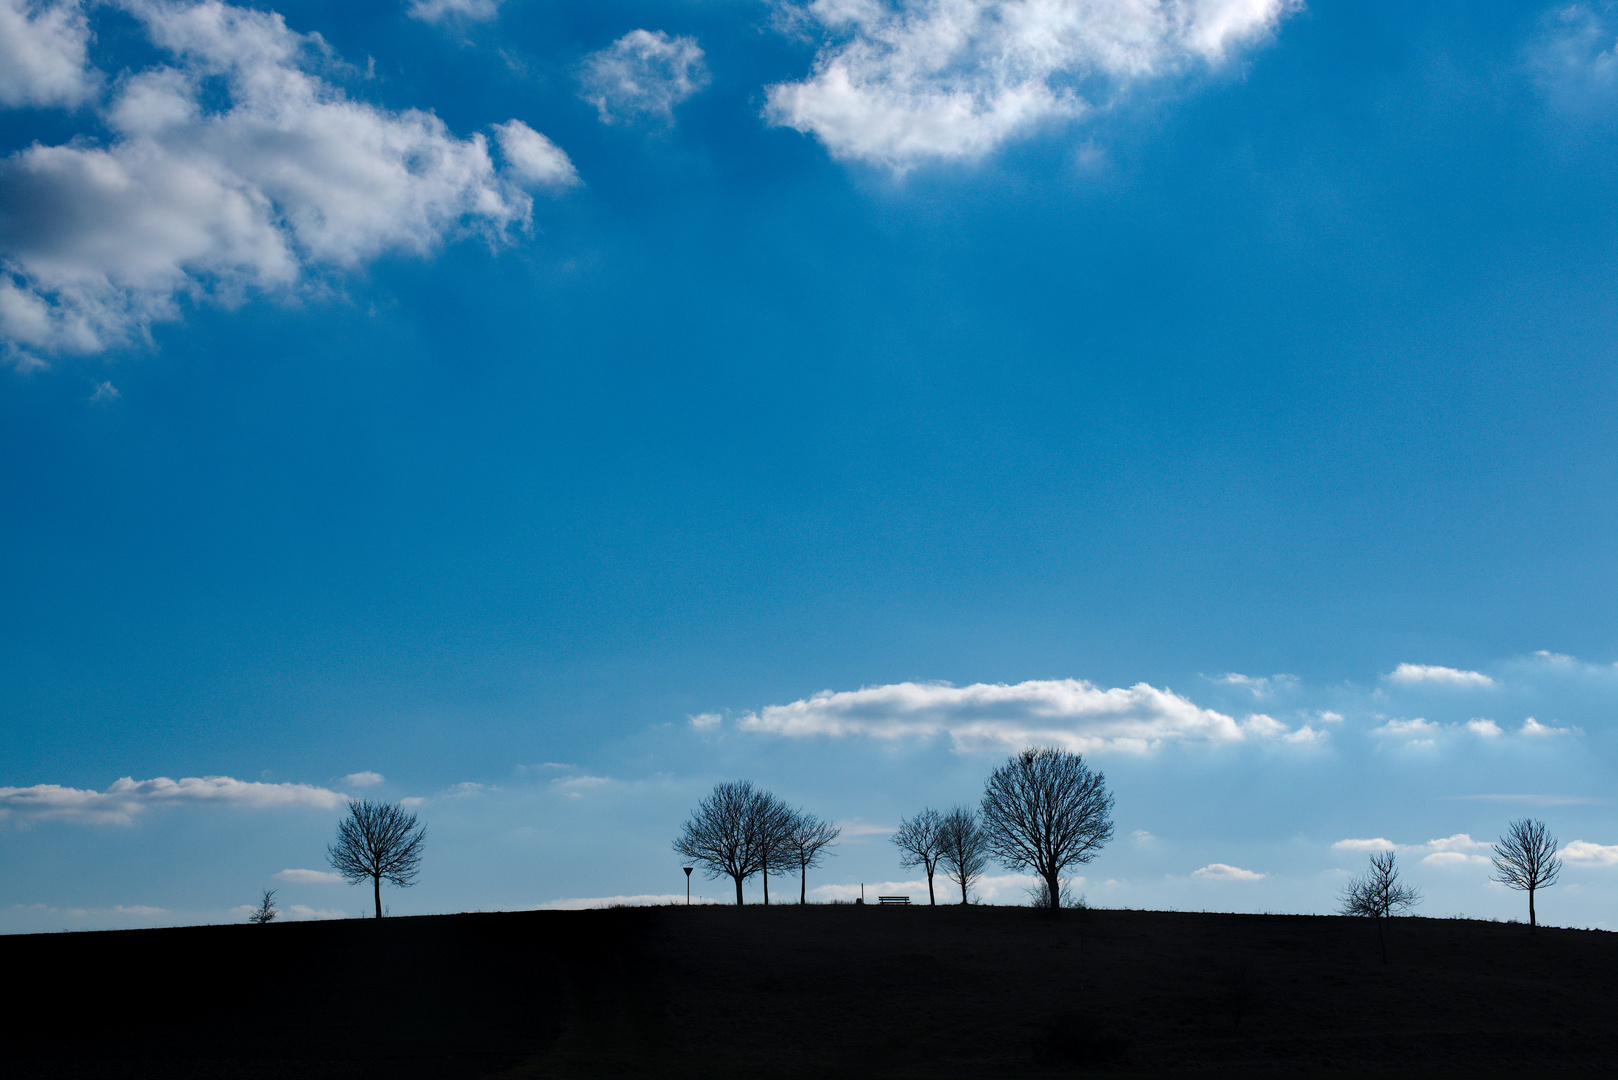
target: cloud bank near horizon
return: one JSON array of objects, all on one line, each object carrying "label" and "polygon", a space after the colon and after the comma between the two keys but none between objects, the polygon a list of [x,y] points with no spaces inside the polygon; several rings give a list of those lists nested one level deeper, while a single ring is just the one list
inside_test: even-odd
[{"label": "cloud bank near horizon", "polygon": [[1145,753],[1171,743],[1234,744],[1253,741],[1316,742],[1326,736],[1307,725],[1294,729],[1264,714],[1252,714],[1242,720],[1197,705],[1181,695],[1143,683],[1126,688],[1103,689],[1083,680],[1069,679],[957,687],[947,683],[902,683],[838,692],[828,690],[788,704],[767,706],[738,718],[738,729],[793,738],[862,736],[886,740],[948,736],[958,752],[1015,751],[1036,744],[1052,745],[1079,752],[1107,751]]},{"label": "cloud bank near horizon", "polygon": [[102,792],[47,783],[24,787],[0,787],[0,820],[41,821],[64,821],[76,823],[130,825],[146,810],[163,806],[196,805],[256,808],[295,808],[335,809],[344,805],[347,796],[315,785],[242,781],[224,775],[175,779],[161,777],[140,781],[124,776]]}]

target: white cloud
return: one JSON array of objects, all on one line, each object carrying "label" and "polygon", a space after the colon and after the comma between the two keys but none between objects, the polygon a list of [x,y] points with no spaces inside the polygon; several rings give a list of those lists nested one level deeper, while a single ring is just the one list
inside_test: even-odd
[{"label": "white cloud", "polygon": [[[618,906],[652,906],[687,903],[685,893],[672,894],[647,894],[561,899],[539,905],[538,910],[580,910]],[[712,904],[718,901],[692,895],[691,904]]]},{"label": "white cloud", "polygon": [[1235,743],[1284,735],[1289,729],[1268,716],[1254,716],[1241,723],[1229,716],[1196,705],[1182,696],[1144,684],[1103,690],[1085,681],[1069,679],[956,687],[946,683],[901,683],[840,692],[822,691],[809,698],[743,715],[737,723],[740,729],[792,737],[861,735],[888,740],[947,735],[959,751],[1017,750],[1030,745],[1050,744],[1076,751],[1147,752],[1168,743]]},{"label": "white cloud", "polygon": [[1256,698],[1271,697],[1277,689],[1292,690],[1297,688],[1299,681],[1296,676],[1281,674],[1265,677],[1252,677],[1237,673],[1228,673],[1211,680],[1220,684],[1246,689]]},{"label": "white cloud", "polygon": [[1321,721],[1325,723],[1341,723],[1345,720],[1343,715],[1331,710],[1322,710],[1316,714]]},{"label": "white cloud", "polygon": [[348,786],[359,787],[365,787],[378,785],[384,782],[385,778],[382,774],[372,771],[362,771],[346,775],[342,779],[342,783]]},{"label": "white cloud", "polygon": [[580,96],[597,108],[603,123],[643,116],[672,118],[673,108],[705,87],[709,81],[703,51],[692,37],[672,37],[665,32],[637,29],[585,59],[580,79]]},{"label": "white cloud", "polygon": [[434,23],[456,18],[471,21],[491,21],[498,15],[499,0],[412,0],[406,13],[412,18]]},{"label": "white cloud", "polygon": [[329,810],[343,805],[344,797],[336,792],[307,784],[247,782],[224,776],[182,778],[178,781],[164,777],[141,781],[126,777],[118,780],[103,792],[44,783],[24,788],[0,787],[0,821],[15,817],[26,821],[59,820],[88,824],[131,824],[135,817],[151,807],[174,805],[208,805],[257,808],[309,807]]},{"label": "white cloud", "polygon": [[154,917],[164,915],[168,913],[167,909],[146,905],[117,905],[112,910],[115,914],[126,915],[134,915],[142,917]]},{"label": "white cloud", "polygon": [[1518,733],[1524,736],[1535,737],[1571,735],[1582,734],[1581,728],[1573,727],[1562,727],[1540,723],[1533,717],[1527,717]]},{"label": "white cloud", "polygon": [[1483,737],[1492,738],[1500,736],[1503,732],[1499,725],[1493,720],[1484,718],[1475,718],[1466,722],[1465,729]]},{"label": "white cloud", "polygon": [[0,0],[0,105],[9,107],[32,106],[75,106],[91,98],[96,80],[87,63],[87,48],[90,37],[89,24],[78,0]]},{"label": "white cloud", "polygon": [[1132,834],[1133,838],[1139,843],[1146,843],[1157,839],[1151,832],[1143,829],[1136,829]]},{"label": "white cloud", "polygon": [[1199,65],[1221,65],[1236,48],[1269,35],[1297,4],[1290,0],[893,0],[811,0],[795,10],[799,25],[819,26],[827,38],[807,79],[769,86],[764,116],[771,122],[817,136],[835,157],[877,163],[899,171],[925,160],[976,159],[1044,125],[1082,117],[1133,83],[1177,74]]},{"label": "white cloud", "polygon": [[348,918],[347,913],[339,909],[317,909],[303,904],[293,904],[286,909],[287,916],[294,920],[331,920]]},{"label": "white cloud", "polygon": [[1386,677],[1389,681],[1405,685],[1430,684],[1475,688],[1488,688],[1494,686],[1494,681],[1488,676],[1478,672],[1441,666],[1401,663]]},{"label": "white cloud", "polygon": [[1193,872],[1192,877],[1203,880],[1222,881],[1237,881],[1248,882],[1264,879],[1265,874],[1221,863],[1212,863]]},{"label": "white cloud", "polygon": [[394,111],[352,100],[320,74],[343,70],[321,38],[290,31],[280,15],[205,0],[194,5],[162,0],[124,0],[148,36],[172,61],[123,78],[101,112],[113,138],[103,143],[82,137],[56,147],[36,144],[0,161],[0,198],[13,210],[0,224],[0,339],[18,362],[39,354],[98,352],[144,336],[153,322],[178,318],[181,300],[236,303],[251,291],[286,294],[314,274],[352,267],[390,251],[425,255],[455,235],[478,234],[494,240],[530,223],[533,185],[572,182],[571,164],[552,146],[548,161],[538,134],[514,122],[497,129],[507,167],[497,171],[482,133],[459,139],[432,112]]},{"label": "white cloud", "polygon": [[1433,839],[1421,844],[1399,844],[1384,838],[1339,840],[1332,845],[1332,850],[1372,854],[1389,851],[1421,857],[1423,863],[1440,866],[1450,866],[1470,864],[1486,864],[1489,860],[1475,852],[1490,850],[1488,842],[1474,840],[1469,834],[1459,833],[1447,837]]},{"label": "white cloud", "polygon": [[1570,863],[1594,865],[1618,865],[1618,845],[1602,845],[1581,840],[1576,840],[1562,847],[1559,853],[1563,860]]},{"label": "white cloud", "polygon": [[297,884],[341,884],[345,881],[339,874],[328,871],[305,869],[284,869],[274,875],[275,879],[285,882]]},{"label": "white cloud", "polygon": [[1373,734],[1377,734],[1406,739],[1424,739],[1441,731],[1441,725],[1418,717],[1413,719],[1400,719],[1390,720],[1373,730]]},{"label": "white cloud", "polygon": [[534,186],[567,187],[579,183],[577,172],[567,155],[549,139],[520,120],[515,119],[494,126],[498,145],[508,170],[521,183]]},{"label": "white cloud", "polygon": [[90,398],[92,403],[105,403],[117,400],[121,397],[120,391],[109,381],[104,380],[96,385]]},{"label": "white cloud", "polygon": [[721,714],[709,712],[688,716],[688,720],[692,728],[699,730],[712,730],[718,728],[722,722]]}]

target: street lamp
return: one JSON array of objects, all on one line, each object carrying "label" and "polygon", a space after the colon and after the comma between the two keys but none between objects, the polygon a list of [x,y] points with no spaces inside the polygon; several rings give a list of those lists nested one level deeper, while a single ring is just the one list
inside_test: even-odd
[{"label": "street lamp", "polygon": [[691,866],[685,866],[683,869],[686,876],[687,888],[687,904],[689,907],[690,901],[690,880],[692,872],[694,868]]}]

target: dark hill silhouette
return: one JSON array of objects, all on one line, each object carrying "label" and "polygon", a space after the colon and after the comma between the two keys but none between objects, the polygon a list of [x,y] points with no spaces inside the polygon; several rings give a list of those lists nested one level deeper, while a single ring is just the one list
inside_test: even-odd
[{"label": "dark hill silhouette", "polygon": [[7,1074],[20,1077],[332,1077],[989,1077],[1235,1075],[1553,1076],[1606,1074],[1618,1059],[1618,935],[1505,924],[1408,918],[1390,924],[1386,967],[1367,919],[1107,911],[1048,914],[1018,908],[775,906],[514,913],[0,937],[7,982],[23,997],[2,1014]]}]

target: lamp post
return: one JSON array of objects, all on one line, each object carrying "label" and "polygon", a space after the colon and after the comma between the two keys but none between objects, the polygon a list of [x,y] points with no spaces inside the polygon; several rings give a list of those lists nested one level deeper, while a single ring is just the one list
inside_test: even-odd
[{"label": "lamp post", "polygon": [[683,869],[686,877],[687,887],[687,904],[689,907],[690,901],[690,881],[693,868],[692,866],[685,866]]}]

